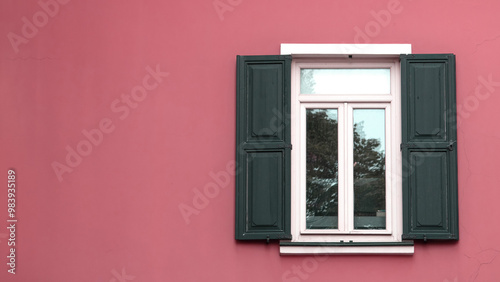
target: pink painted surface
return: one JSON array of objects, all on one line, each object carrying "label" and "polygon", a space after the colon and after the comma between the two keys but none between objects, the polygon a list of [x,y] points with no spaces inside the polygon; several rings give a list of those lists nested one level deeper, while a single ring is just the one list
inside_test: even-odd
[{"label": "pink painted surface", "polygon": [[[14,168],[17,176],[16,275],[8,273],[7,187],[0,189],[0,281],[282,281],[391,281],[500,281],[500,229],[499,186],[500,132],[498,128],[500,97],[500,40],[499,1],[409,1],[329,1],[199,0],[189,1],[95,1],[41,0],[42,6],[35,1],[2,0],[0,4],[0,114],[0,173],[7,184],[7,169]],[[309,256],[280,257],[278,244],[241,243],[234,241],[234,176],[226,181],[234,160],[235,118],[235,55],[279,54],[279,43],[354,43],[412,43],[414,53],[456,53],[457,59],[460,239],[458,243],[416,243],[414,256],[330,256],[324,262]],[[212,198],[194,203],[195,194],[211,183]],[[190,207],[194,214],[185,219],[178,207]],[[67,147],[87,156],[67,158]],[[61,182],[53,167],[57,163]]]}]

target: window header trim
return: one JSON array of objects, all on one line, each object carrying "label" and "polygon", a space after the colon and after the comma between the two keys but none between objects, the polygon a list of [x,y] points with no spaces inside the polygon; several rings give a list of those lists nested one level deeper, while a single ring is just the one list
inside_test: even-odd
[{"label": "window header trim", "polygon": [[281,55],[354,55],[381,55],[398,56],[401,54],[411,54],[411,44],[299,44],[281,43]]}]

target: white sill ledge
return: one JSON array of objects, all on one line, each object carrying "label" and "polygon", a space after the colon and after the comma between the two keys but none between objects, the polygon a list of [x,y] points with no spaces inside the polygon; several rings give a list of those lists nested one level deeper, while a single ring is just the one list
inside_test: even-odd
[{"label": "white sill ledge", "polygon": [[282,241],[280,244],[280,254],[285,255],[330,254],[328,255],[355,254],[374,254],[397,255],[412,255],[414,252],[414,246],[413,241],[397,242],[317,242],[294,242]]}]

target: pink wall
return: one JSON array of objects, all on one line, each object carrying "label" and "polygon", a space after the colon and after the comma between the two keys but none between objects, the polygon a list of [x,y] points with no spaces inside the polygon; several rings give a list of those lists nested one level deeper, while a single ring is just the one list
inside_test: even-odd
[{"label": "pink wall", "polygon": [[[498,128],[500,96],[500,35],[499,2],[495,0],[472,1],[396,0],[365,1],[295,0],[111,1],[42,0],[51,16],[35,1],[2,0],[0,6],[0,89],[2,100],[0,104],[0,171],[7,184],[7,169],[14,168],[17,176],[16,275],[8,273],[7,187],[0,190],[0,281],[281,281],[283,276],[299,281],[500,281],[500,231],[499,184],[500,134]],[[216,183],[211,175],[216,174],[223,180],[233,166],[235,145],[235,55],[279,54],[279,43],[356,43],[412,43],[414,53],[453,52],[457,58],[460,239],[458,243],[416,243],[414,256],[330,256],[323,262],[311,256],[280,257],[278,244],[242,243],[234,241],[234,178]],[[193,207],[195,192],[214,182],[220,190],[206,202]],[[188,224],[179,210],[179,206],[195,208]],[[391,17],[380,24],[374,21],[381,10],[392,11]],[[84,154],[81,160],[73,157],[66,161],[67,146]],[[61,182],[52,166],[55,161],[60,164]],[[287,272],[299,267],[304,271],[302,277]],[[93,144],[82,134],[84,130],[91,132]],[[132,92],[139,102],[126,101]],[[161,73],[154,77],[150,75],[157,67]],[[483,81],[492,81],[485,87]]]}]

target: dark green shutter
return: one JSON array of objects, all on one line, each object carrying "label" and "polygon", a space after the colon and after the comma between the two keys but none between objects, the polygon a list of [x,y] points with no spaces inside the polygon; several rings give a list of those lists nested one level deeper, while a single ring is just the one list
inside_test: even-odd
[{"label": "dark green shutter", "polygon": [[291,56],[237,56],[237,108],[236,119],[237,123],[236,152],[237,171],[236,176],[236,239],[241,240],[270,239],[291,239],[290,224],[290,196],[291,144],[290,119]]},{"label": "dark green shutter", "polygon": [[455,58],[453,54],[416,54],[412,55],[401,55],[402,89],[402,142],[401,146],[403,162],[403,239],[439,239],[458,240],[458,195],[457,172],[457,147]]}]

